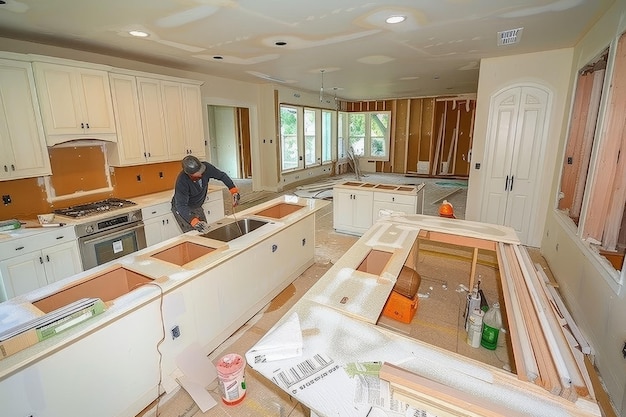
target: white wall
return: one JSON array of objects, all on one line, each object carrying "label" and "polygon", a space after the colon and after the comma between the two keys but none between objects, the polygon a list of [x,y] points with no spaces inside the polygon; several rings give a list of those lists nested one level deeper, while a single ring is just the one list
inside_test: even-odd
[{"label": "white wall", "polygon": [[[576,321],[595,351],[596,364],[613,402],[620,414],[626,417],[626,360],[621,354],[626,338],[626,298],[624,287],[616,284],[614,271],[605,259],[598,257],[590,247],[576,236],[576,229],[570,219],[555,210],[557,193],[560,187],[561,167],[557,162],[551,183],[549,199],[550,205],[546,220],[544,238],[540,248],[559,284],[559,289]],[[614,43],[622,32],[626,31],[626,1],[619,0],[598,22],[574,49],[574,61],[573,72],[588,63],[609,45],[615,50]],[[559,160],[562,159],[566,142],[567,130],[565,127],[555,139],[559,141]],[[612,74],[607,71],[607,85]],[[575,88],[573,80],[569,89]],[[609,62],[610,69],[612,61],[611,56]]]},{"label": "white wall", "polygon": [[[485,145],[487,138],[491,96],[508,86],[527,83],[543,85],[553,93],[547,138],[548,142],[545,147],[543,170],[543,180],[536,186],[540,187],[536,215],[537,220],[529,231],[528,241],[534,246],[539,246],[549,202],[552,201],[549,187],[542,185],[549,183],[554,173],[558,151],[558,141],[568,109],[567,104],[569,95],[573,49],[562,49],[550,51],[486,59],[481,61],[477,96],[474,134],[465,218],[469,220],[480,220],[483,187],[485,179],[483,174],[488,172],[487,166],[491,162],[486,159]],[[481,163],[481,168],[476,170],[476,163]]]}]

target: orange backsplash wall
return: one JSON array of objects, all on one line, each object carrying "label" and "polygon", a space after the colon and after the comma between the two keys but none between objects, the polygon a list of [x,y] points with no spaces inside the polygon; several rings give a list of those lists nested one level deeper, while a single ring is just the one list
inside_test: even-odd
[{"label": "orange backsplash wall", "polygon": [[48,202],[43,177],[31,178],[0,182],[0,195],[11,195],[11,204],[5,205],[0,203],[0,220],[17,219],[35,219],[37,214],[52,212],[55,209],[91,202],[111,197],[131,199],[138,196],[169,190],[173,190],[176,177],[181,169],[180,162],[176,161],[141,165],[128,167],[106,167],[105,149],[101,145],[71,147],[49,148],[52,173],[50,181],[57,195],[70,194],[76,192],[107,187],[106,170],[109,169],[112,191],[66,199],[52,203]]}]

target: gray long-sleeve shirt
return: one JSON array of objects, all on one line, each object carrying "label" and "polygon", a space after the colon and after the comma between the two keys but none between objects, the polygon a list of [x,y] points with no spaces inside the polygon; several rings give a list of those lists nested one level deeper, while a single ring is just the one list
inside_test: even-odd
[{"label": "gray long-sleeve shirt", "polygon": [[176,180],[175,187],[175,192],[172,201],[173,209],[177,211],[183,219],[190,223],[192,217],[189,209],[200,208],[205,201],[208,190],[208,185],[211,178],[216,179],[224,183],[230,189],[234,188],[235,184],[229,176],[218,168],[207,162],[202,162],[206,168],[200,180],[195,182],[183,171],[180,172]]}]

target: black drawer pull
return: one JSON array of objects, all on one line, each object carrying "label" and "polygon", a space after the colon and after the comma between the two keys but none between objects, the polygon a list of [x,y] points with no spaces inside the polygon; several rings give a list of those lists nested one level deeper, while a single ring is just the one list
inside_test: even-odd
[{"label": "black drawer pull", "polygon": [[19,246],[21,247],[18,247],[14,250],[23,250],[24,248],[24,246]]}]

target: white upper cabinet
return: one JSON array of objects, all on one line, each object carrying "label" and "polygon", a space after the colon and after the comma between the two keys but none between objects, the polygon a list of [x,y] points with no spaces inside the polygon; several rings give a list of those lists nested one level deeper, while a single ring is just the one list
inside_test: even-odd
[{"label": "white upper cabinet", "polygon": [[172,159],[181,159],[187,155],[192,154],[201,159],[205,158],[205,148],[203,132],[201,100],[200,87],[196,85],[173,82],[162,82],[163,90],[164,106],[166,121],[166,129],[168,134],[170,155]]},{"label": "white upper cabinet", "polygon": [[117,166],[134,165],[146,163],[149,159],[142,126],[136,77],[122,74],[110,74],[110,80],[113,103],[117,132],[117,143],[107,147],[109,165]]},{"label": "white upper cabinet", "polygon": [[109,141],[116,141],[116,131],[108,72],[102,70],[39,62],[34,62],[33,65],[38,94],[47,142],[50,146],[73,139],[99,139]]},{"label": "white upper cabinet", "polygon": [[179,160],[192,153],[201,159],[205,157],[200,89],[199,85],[182,82],[172,78],[153,78],[144,73],[136,75],[129,71],[124,73],[110,73],[110,79],[117,130],[117,143],[107,147],[109,163],[114,166],[124,166],[148,163]]},{"label": "white upper cabinet", "polygon": [[33,75],[31,64],[27,62],[0,59],[0,180],[6,180],[47,175],[51,174],[49,159],[40,115],[35,92]]}]

